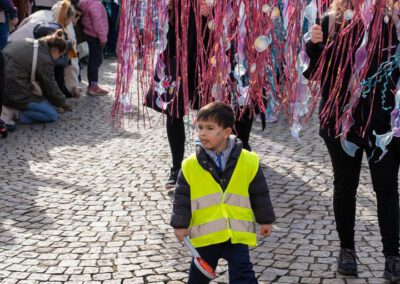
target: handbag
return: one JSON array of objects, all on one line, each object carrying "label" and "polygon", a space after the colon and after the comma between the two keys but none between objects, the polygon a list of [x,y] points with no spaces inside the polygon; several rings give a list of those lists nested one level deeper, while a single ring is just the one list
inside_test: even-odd
[{"label": "handbag", "polygon": [[164,80],[159,82],[155,81],[154,84],[154,88],[152,87],[149,89],[145,97],[144,104],[147,107],[151,108],[156,111],[162,113],[171,112],[172,105],[176,96],[176,92],[179,88],[179,82],[173,81],[171,77],[168,77]]},{"label": "handbag", "polygon": [[35,76],[37,63],[38,53],[38,47],[39,45],[38,40],[34,40],[33,45],[33,57],[31,73],[31,80],[32,90],[32,94],[38,96],[43,96],[43,93],[41,88],[39,82],[35,80]]},{"label": "handbag", "polygon": [[164,78],[159,78],[157,71],[154,77],[153,85],[149,89],[144,98],[143,105],[161,113],[171,113],[173,108],[177,108],[174,105],[174,101],[179,91],[180,85],[180,78],[176,76],[176,64],[175,59],[170,60],[168,68],[164,66]]},{"label": "handbag", "polygon": [[77,49],[79,59],[81,59],[89,55],[89,47],[87,41],[84,41],[78,44],[76,49]]}]

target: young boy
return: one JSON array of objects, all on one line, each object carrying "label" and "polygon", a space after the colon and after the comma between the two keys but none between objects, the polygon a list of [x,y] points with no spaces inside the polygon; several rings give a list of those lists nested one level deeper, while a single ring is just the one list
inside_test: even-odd
[{"label": "young boy", "polygon": [[[200,110],[197,117],[198,131],[198,139],[195,154],[184,160],[177,180],[171,225],[178,240],[182,241],[187,234],[201,256],[205,260],[215,269],[220,258],[226,259],[229,266],[229,283],[258,283],[250,259],[248,246],[256,246],[255,221],[261,225],[260,233],[264,236],[270,235],[275,217],[269,195],[268,187],[256,154],[243,149],[241,142],[231,135],[235,120],[233,111],[230,105],[218,102],[214,102],[207,105]],[[210,281],[197,269],[192,261],[188,283],[209,283]]]}]

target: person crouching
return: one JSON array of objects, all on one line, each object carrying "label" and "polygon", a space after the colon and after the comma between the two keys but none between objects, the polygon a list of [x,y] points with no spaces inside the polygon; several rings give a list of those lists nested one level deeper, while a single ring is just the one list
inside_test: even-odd
[{"label": "person crouching", "polygon": [[19,120],[22,124],[54,122],[58,119],[57,107],[67,111],[72,111],[72,107],[66,103],[65,97],[58,87],[54,77],[54,61],[66,52],[67,44],[63,37],[63,30],[57,30],[53,35],[47,36],[38,40],[38,49],[35,78],[41,90],[41,95],[33,93],[31,78],[31,74],[33,62],[34,44],[34,40],[30,39],[20,40],[10,43],[3,49],[4,63],[4,78],[3,109],[1,119],[6,122],[7,126],[13,128],[14,122],[10,116],[19,113]]}]

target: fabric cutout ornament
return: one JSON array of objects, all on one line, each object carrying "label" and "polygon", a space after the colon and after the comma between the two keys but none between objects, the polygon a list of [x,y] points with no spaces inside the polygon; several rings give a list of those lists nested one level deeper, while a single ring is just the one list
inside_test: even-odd
[{"label": "fabric cutout ornament", "polygon": [[270,14],[271,10],[271,8],[268,4],[264,4],[262,7],[262,11],[266,14]]},{"label": "fabric cutout ornament", "polygon": [[354,15],[354,11],[351,9],[347,9],[344,13],[343,15],[346,21],[351,21],[353,19]]},{"label": "fabric cutout ornament", "polygon": [[255,46],[256,51],[260,52],[264,52],[268,48],[269,44],[269,38],[266,36],[259,36],[254,43],[254,48]]},{"label": "fabric cutout ornament", "polygon": [[280,11],[278,7],[274,7],[272,10],[271,17],[272,20],[275,20],[279,18],[280,16]]}]

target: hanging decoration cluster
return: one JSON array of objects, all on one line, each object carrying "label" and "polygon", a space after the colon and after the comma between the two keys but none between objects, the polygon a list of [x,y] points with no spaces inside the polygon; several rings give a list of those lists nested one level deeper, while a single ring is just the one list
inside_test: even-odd
[{"label": "hanging decoration cluster", "polygon": [[[384,90],[376,91],[377,82],[394,81],[392,74],[399,64],[400,52],[396,52],[397,44],[396,29],[398,22],[392,24],[395,14],[392,1],[382,0],[353,1],[353,7],[344,12],[344,20],[330,37],[336,39],[328,42],[319,59],[320,64],[313,70],[311,78],[306,79],[302,74],[309,68],[310,60],[306,52],[306,44],[310,38],[310,28],[324,16],[332,1],[323,0],[123,0],[121,7],[116,94],[112,115],[115,121],[121,121],[135,107],[138,121],[146,112],[145,105],[174,116],[186,115],[191,107],[196,109],[214,100],[231,103],[239,117],[245,113],[265,112],[273,105],[272,111],[276,114],[280,112],[284,113],[290,123],[290,128],[293,136],[299,138],[301,130],[313,114],[324,90],[329,94],[320,113],[321,125],[325,125],[334,120],[336,135],[341,137],[344,147],[350,155],[358,148],[347,140],[347,135],[355,124],[354,113],[361,112],[363,116],[358,131],[361,138],[366,135],[375,107],[376,95],[380,98],[382,108],[392,112],[392,132],[376,135],[376,145],[384,151],[393,136],[400,136],[400,90],[396,95],[395,109],[384,103],[395,99],[394,93],[390,99]],[[328,80],[326,66],[339,66],[334,77]],[[385,38],[382,24],[386,24],[388,30],[394,29],[394,37]],[[348,82],[348,91],[339,99],[344,81]],[[349,67],[352,73],[347,73]]]},{"label": "hanging decoration cluster", "polygon": [[119,56],[117,73],[116,94],[113,112],[114,120],[119,121],[136,106],[143,115],[143,103],[149,104],[149,94],[155,99],[150,100],[159,110],[171,113],[176,116],[180,115],[179,106],[182,101],[185,115],[196,100],[197,108],[214,100],[228,102],[234,106],[239,116],[246,110],[265,112],[269,104],[274,105],[273,112],[277,113],[282,111],[290,117],[292,102],[292,95],[296,93],[298,72],[298,62],[304,18],[303,14],[307,1],[301,0],[197,0],[150,0],[146,1],[130,0],[122,2],[119,39]]}]

